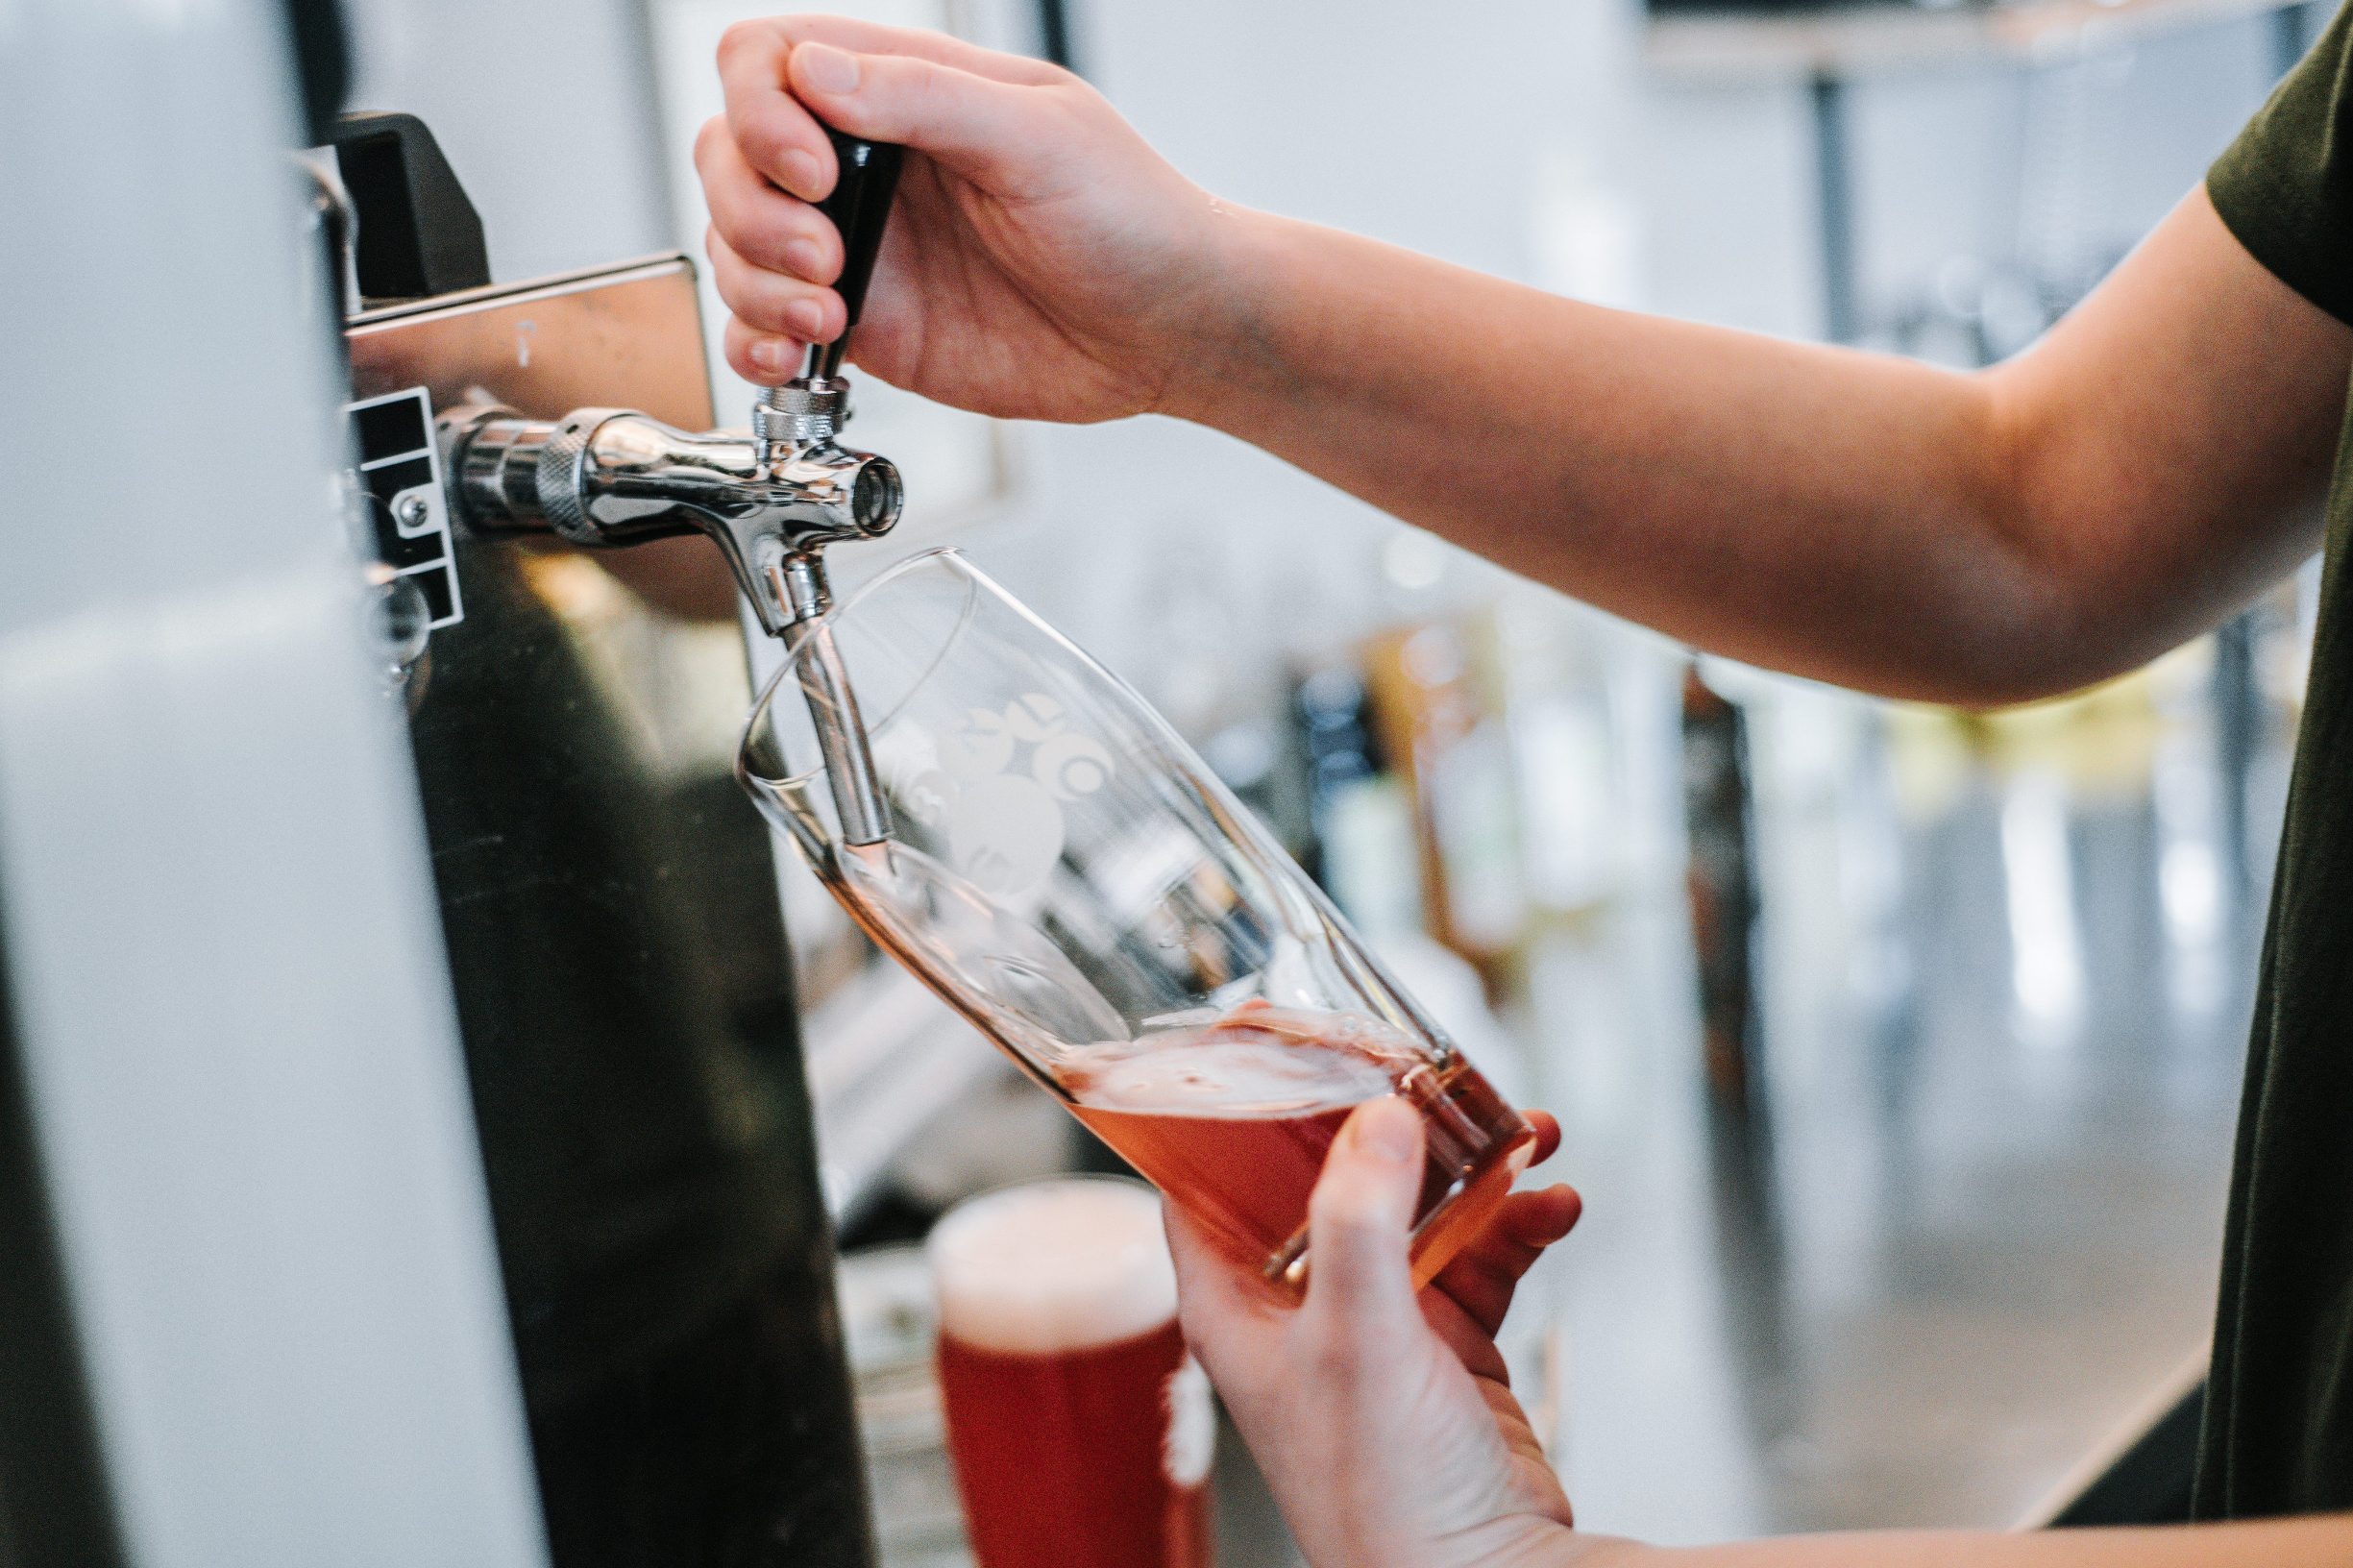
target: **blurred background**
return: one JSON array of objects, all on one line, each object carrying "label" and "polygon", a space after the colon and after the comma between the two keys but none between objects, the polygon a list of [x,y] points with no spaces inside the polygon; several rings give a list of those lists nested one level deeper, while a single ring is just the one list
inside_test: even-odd
[{"label": "blurred background", "polygon": [[[1669,1542],[1860,1525],[2009,1525],[2037,1517],[2187,1391],[2205,1350],[2251,980],[2310,633],[2310,575],[2145,670],[2071,699],[1993,715],[1892,705],[1706,659],[1497,571],[1225,437],[1158,418],[1076,429],[997,423],[929,405],[861,379],[858,438],[906,472],[911,506],[892,548],[840,552],[842,587],[918,547],[954,543],[1154,701],[1295,852],[1508,1095],[1556,1112],[1567,1133],[1553,1172],[1584,1190],[1587,1219],[1532,1278],[1507,1335],[1520,1386],[1587,1526]],[[2319,27],[2320,8],[2255,0],[2015,0],[1999,5],[1646,10],[1629,0],[1506,0],[1441,11],[1398,0],[871,0],[839,9],[1067,59],[1191,179],[1226,198],[1350,229],[1579,299],[1975,366],[2028,345],[2184,194]],[[911,1241],[954,1199],[1018,1177],[1103,1164],[1078,1129],[853,931],[813,879],[787,864],[783,877],[826,1203],[842,1235],[844,1302],[884,1555],[896,1565],[959,1561]],[[357,108],[406,110],[429,123],[480,212],[501,282],[681,248],[699,257],[704,219],[687,148],[720,102],[710,57],[726,25],[769,9],[744,0],[349,0]],[[1287,1562],[1279,1527],[1229,1442],[1225,1561]],[[542,586],[594,620],[606,591],[555,568]],[[749,395],[711,355],[723,420]],[[734,656],[723,625],[685,658]]]}]

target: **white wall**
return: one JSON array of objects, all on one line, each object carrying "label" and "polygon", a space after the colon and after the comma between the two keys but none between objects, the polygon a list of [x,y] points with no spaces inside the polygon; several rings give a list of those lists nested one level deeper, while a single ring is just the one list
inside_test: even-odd
[{"label": "white wall", "polygon": [[2267,19],[2196,28],[2079,61],[2032,70],[1978,69],[1912,74],[1861,84],[1852,96],[1861,292],[1882,306],[1919,288],[1923,278],[1948,257],[1969,252],[1995,258],[2018,251],[2050,263],[2103,263],[2132,246],[2189,190],[2269,88],[2274,47]]},{"label": "white wall", "polygon": [[[1268,6],[1245,0],[1206,0],[1181,7],[1128,0],[1077,5],[1081,67],[1183,171],[1224,197],[1371,234],[1488,271],[1532,281],[1538,273],[1534,200],[1615,104],[1607,72],[1614,0],[1503,0],[1479,8],[1475,26],[1409,0],[1327,0]],[[976,546],[1021,591],[1116,666],[1149,676],[1159,626],[1138,632],[1142,596],[1186,570],[1216,575],[1224,602],[1229,663],[1245,670],[1288,648],[1325,645],[1379,617],[1395,591],[1383,588],[1377,556],[1395,527],[1366,506],[1225,437],[1154,419],[1120,427],[1024,431],[1026,453],[1041,489],[1027,527]]]},{"label": "white wall", "polygon": [[356,66],[352,108],[415,112],[432,129],[483,219],[495,279],[505,282],[674,247],[654,137],[655,115],[643,8],[627,0],[345,0]]}]

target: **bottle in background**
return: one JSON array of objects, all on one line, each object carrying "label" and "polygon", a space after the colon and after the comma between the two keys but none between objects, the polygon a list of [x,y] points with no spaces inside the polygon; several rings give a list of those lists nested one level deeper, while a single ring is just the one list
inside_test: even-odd
[{"label": "bottle in background", "polygon": [[1719,1103],[1735,1110],[1748,1107],[1754,1097],[1759,1023],[1754,973],[1757,894],[1752,800],[1745,719],[1740,707],[1709,685],[1695,663],[1686,672],[1681,698],[1686,822],[1689,845],[1688,877],[1707,1081]]},{"label": "bottle in background", "polygon": [[1492,990],[1500,985],[1527,932],[1530,911],[1521,867],[1513,752],[1483,652],[1492,640],[1452,620],[1435,620],[1383,634],[1366,645],[1364,659],[1376,730],[1409,784],[1419,843],[1426,928],[1430,934],[1479,968]]},{"label": "bottle in background", "polygon": [[1409,789],[1390,767],[1377,736],[1366,683],[1355,666],[1336,663],[1302,677],[1293,694],[1293,713],[1307,777],[1309,842],[1302,863],[1353,922],[1377,940],[1421,927],[1423,904],[1418,845]]}]

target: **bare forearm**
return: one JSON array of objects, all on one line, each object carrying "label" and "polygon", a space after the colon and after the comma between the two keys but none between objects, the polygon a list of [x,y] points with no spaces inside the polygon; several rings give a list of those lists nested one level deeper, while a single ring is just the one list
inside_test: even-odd
[{"label": "bare forearm", "polygon": [[[2103,319],[2163,306],[2136,297],[2086,314],[2021,366],[1974,377],[1907,361],[1586,306],[1351,236],[1255,215],[1237,216],[1230,241],[1243,304],[1230,352],[1184,411],[1244,437],[1408,520],[1606,608],[1743,659],[1892,694],[1965,701],[2000,700],[2075,685],[2170,646],[2294,558],[2295,549],[2252,526],[2238,551],[2212,550],[2212,532],[2229,519],[2277,510],[2323,460],[2335,412],[2324,408],[2259,453],[2212,425],[2245,411],[2201,394],[2178,363],[2201,351],[2146,326],[2147,348]],[[2344,345],[2332,339],[2301,381],[2342,391]],[[2235,247],[2207,211],[2190,245]],[[2210,332],[2243,342],[2247,324],[2224,314]],[[2191,434],[2145,444],[2142,428]]]},{"label": "bare forearm", "polygon": [[1246,241],[1264,307],[1246,322],[1207,418],[1405,519],[1604,607],[1732,655],[1851,684],[1927,692],[1958,645],[2002,643],[1986,610],[2033,592],[2008,552],[1986,548],[2001,475],[1990,453],[1989,400],[1968,378],[1920,365],[1588,306],[1344,234],[1274,220],[1243,219],[1262,228]]},{"label": "bare forearm", "polygon": [[2353,1516],[2325,1517],[2157,1529],[2042,1531],[2010,1533],[1881,1532],[1793,1537],[1688,1549],[1669,1549],[1563,1534],[1544,1554],[1513,1564],[1513,1568],[2339,1568],[2353,1557]]}]

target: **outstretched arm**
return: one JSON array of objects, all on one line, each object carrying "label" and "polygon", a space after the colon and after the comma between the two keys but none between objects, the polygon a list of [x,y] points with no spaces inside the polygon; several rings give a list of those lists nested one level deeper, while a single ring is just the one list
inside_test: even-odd
[{"label": "outstretched arm", "polygon": [[1707,1548],[1664,1550],[1621,1543],[1567,1548],[1543,1562],[1545,1568],[2332,1568],[2353,1558],[2353,1518],[2334,1517],[2157,1529],[2045,1531],[2008,1534],[1869,1533],[1790,1538]]},{"label": "outstretched arm", "polygon": [[1507,566],[1701,646],[1771,666],[1895,695],[1980,704],[2047,694],[2129,667],[2224,616],[2317,542],[2306,500],[2324,476],[2343,406],[2353,334],[2254,262],[2197,192],[2042,344],[1978,375],[1588,306],[1332,231],[1224,207],[1170,168],[1086,85],[1055,67],[921,33],[807,15],[738,27],[721,52],[729,108],[699,141],[716,280],[732,311],[729,356],[753,380],[791,375],[799,340],[839,331],[838,240],[808,202],[831,187],[833,159],[817,120],[914,149],[855,356],[882,378],[957,405],[1016,417],[1090,421],[1158,409],[1214,425]]},{"label": "outstretched arm", "polygon": [[2229,614],[2317,545],[2307,499],[2325,471],[2340,424],[2353,334],[2262,269],[2224,228],[2200,189],[2041,344],[1985,374],[1582,306],[1344,234],[1254,215],[1236,222],[1227,275],[1248,281],[1230,352],[1183,411],[1258,443],[1392,512],[1532,576],[1698,646],[1826,680],[1899,696],[1989,703],[2061,691],[2138,664]]}]

